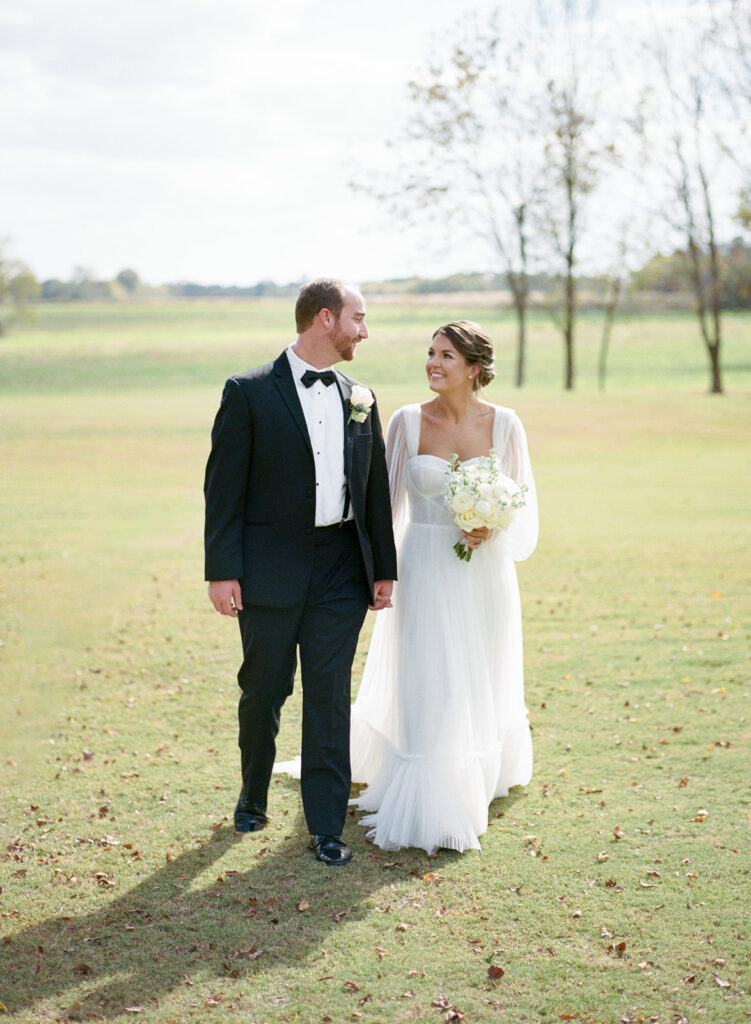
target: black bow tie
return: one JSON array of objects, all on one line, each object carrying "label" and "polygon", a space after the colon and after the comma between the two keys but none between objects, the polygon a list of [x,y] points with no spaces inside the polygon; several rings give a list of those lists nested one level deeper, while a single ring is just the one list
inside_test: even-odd
[{"label": "black bow tie", "polygon": [[302,375],[301,380],[305,387],[310,388],[315,382],[320,380],[326,387],[335,382],[335,373],[331,370],[317,371],[307,370]]}]

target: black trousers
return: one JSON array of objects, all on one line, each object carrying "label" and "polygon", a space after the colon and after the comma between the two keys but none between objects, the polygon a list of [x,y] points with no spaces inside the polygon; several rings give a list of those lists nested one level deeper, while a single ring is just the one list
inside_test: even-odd
[{"label": "black trousers", "polygon": [[265,808],[274,761],[282,706],[292,691],[299,649],[303,695],[301,763],[301,787],[304,812],[310,834],[342,835],[351,783],[349,744],[351,669],[359,634],[370,599],[354,523],[315,530],[313,572],[305,601],[284,609],[252,604],[239,613],[244,659],[237,678],[242,691],[238,707],[243,799]]}]

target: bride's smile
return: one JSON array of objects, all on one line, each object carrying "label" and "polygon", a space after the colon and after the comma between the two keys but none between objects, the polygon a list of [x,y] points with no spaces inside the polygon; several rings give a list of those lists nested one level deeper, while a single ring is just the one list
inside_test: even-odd
[{"label": "bride's smile", "polygon": [[446,390],[460,387],[471,391],[474,372],[468,373],[469,362],[455,347],[446,335],[437,333],[429,349],[426,367],[428,383],[432,390]]}]

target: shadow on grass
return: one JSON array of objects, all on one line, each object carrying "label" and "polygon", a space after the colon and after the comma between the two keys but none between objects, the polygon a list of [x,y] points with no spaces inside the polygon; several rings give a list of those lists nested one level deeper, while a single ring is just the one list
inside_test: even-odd
[{"label": "shadow on grass", "polygon": [[[356,855],[345,869],[332,869],[318,863],[305,847],[305,827],[301,812],[297,821],[289,821],[291,836],[268,836],[237,837],[229,826],[222,826],[204,842],[167,863],[134,888],[91,913],[80,916],[57,915],[5,938],[1,996],[11,1014],[38,1007],[40,1012],[50,1012],[49,1000],[70,1020],[104,1019],[154,1004],[173,989],[221,979],[262,976],[285,965],[300,965],[321,950],[329,933],[369,914],[367,898],[394,880],[393,868],[410,869],[416,876],[460,855],[445,851],[429,862],[421,850],[386,854],[369,844],[353,822],[347,830]],[[217,862],[239,842],[254,865],[243,871],[220,870]],[[207,999],[205,988],[198,998]]]}]

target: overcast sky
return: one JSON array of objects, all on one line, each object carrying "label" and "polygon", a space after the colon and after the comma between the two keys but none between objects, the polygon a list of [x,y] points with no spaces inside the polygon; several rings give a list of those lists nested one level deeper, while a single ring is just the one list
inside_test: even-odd
[{"label": "overcast sky", "polygon": [[[407,82],[425,62],[432,45],[467,10],[491,11],[496,0],[477,0],[469,6],[438,0],[262,0],[0,0],[0,238],[10,239],[10,255],[25,260],[39,278],[68,277],[78,265],[105,279],[130,266],[149,284],[190,279],[204,283],[249,284],[265,278],[285,282],[329,273],[354,280],[484,269],[488,262],[480,245],[438,256],[415,235],[387,222],[377,206],[347,188],[355,169],[382,162],[385,142],[403,124]],[[624,0],[611,0],[611,7],[635,7]]]}]

